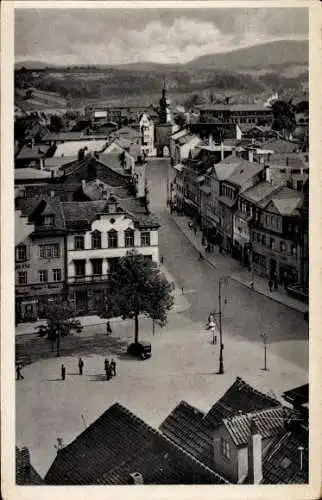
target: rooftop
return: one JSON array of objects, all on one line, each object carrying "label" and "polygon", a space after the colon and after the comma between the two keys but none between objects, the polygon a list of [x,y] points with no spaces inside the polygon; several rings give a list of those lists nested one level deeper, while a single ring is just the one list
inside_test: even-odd
[{"label": "rooftop", "polygon": [[16,156],[16,160],[33,160],[43,158],[46,154],[49,148],[49,146],[41,144],[36,144],[33,146],[24,145]]},{"label": "rooftop", "polygon": [[31,464],[30,461],[30,457],[29,450],[24,447],[20,449],[16,446],[16,485],[32,485],[36,486],[45,484],[45,482]]},{"label": "rooftop", "polygon": [[190,484],[194,483],[215,484],[225,484],[226,481],[172,442],[121,405],[116,403],[105,412],[69,445],[59,451],[46,476],[46,483],[51,484],[129,484],[130,474],[136,472],[142,474],[145,484]]},{"label": "rooftop", "polygon": [[309,384],[305,384],[303,385],[290,390],[283,393],[283,397],[287,402],[294,403],[304,404],[308,403],[309,399]]},{"label": "rooftop", "polygon": [[298,151],[300,145],[298,143],[289,141],[279,138],[275,139],[271,139],[263,144],[262,146],[264,149],[268,149],[272,150],[276,153],[290,153]]},{"label": "rooftop", "polygon": [[272,194],[277,190],[277,187],[266,181],[263,181],[252,187],[242,192],[240,195],[241,196],[254,203],[257,203],[263,200]]},{"label": "rooftop", "polygon": [[286,187],[282,187],[274,193],[273,193],[269,200],[263,205],[262,203],[262,207],[265,208],[272,202],[278,212],[282,215],[286,216],[299,215],[298,210],[302,207],[303,199],[303,193]]},{"label": "rooftop", "polygon": [[51,178],[51,173],[46,171],[44,171],[34,168],[30,168],[26,167],[28,168],[18,168],[14,170],[14,178],[15,182],[18,181],[37,179],[41,180]]},{"label": "rooftop", "polygon": [[206,415],[205,420],[214,428],[221,424],[223,419],[232,417],[236,415],[241,411],[245,413],[252,411],[261,410],[280,406],[280,402],[269,396],[260,392],[248,384],[238,376],[234,383],[225,393],[212,407]]},{"label": "rooftop", "polygon": [[248,161],[241,159],[236,169],[232,173],[226,180],[242,188],[245,183],[246,183],[252,178],[257,175],[264,170],[263,164],[256,163]]},{"label": "rooftop", "polygon": [[228,418],[223,419],[223,424],[226,428],[236,446],[243,446],[247,445],[251,431],[251,421],[255,422],[259,433],[263,439],[274,436],[284,434],[285,432],[285,419],[292,411],[280,406],[279,407],[266,409],[265,410],[255,411],[245,414],[241,414]]},{"label": "rooftop", "polygon": [[[263,461],[263,479],[261,484],[304,484],[309,482],[308,437],[308,433],[303,429],[296,432],[289,432],[277,438],[270,447]],[[302,468],[301,465],[301,452],[302,454]]]},{"label": "rooftop", "polygon": [[76,141],[70,141],[58,144],[53,157],[75,157],[78,153],[81,148],[87,148],[87,152],[102,151],[107,143],[107,138],[105,139],[93,140],[83,139]]},{"label": "rooftop", "polygon": [[231,112],[242,111],[265,111],[268,113],[272,113],[271,109],[259,104],[213,104],[209,105],[197,106],[200,110],[207,111],[207,110],[212,111],[227,111]]}]

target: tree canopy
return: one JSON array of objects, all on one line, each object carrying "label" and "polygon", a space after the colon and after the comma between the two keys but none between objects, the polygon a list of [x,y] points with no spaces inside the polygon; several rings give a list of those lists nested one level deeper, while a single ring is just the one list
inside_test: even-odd
[{"label": "tree canopy", "polygon": [[125,257],[120,258],[117,266],[115,272],[111,274],[107,285],[106,296],[105,309],[103,313],[105,317],[120,316],[124,319],[134,319],[135,331],[135,342],[139,341],[139,315],[142,314],[152,319],[161,326],[165,325],[167,321],[167,313],[172,307],[174,302],[172,294],[173,284],[168,282],[164,275],[162,274],[152,261],[148,260],[142,255],[134,251],[129,251]]},{"label": "tree canopy", "polygon": [[187,124],[185,115],[183,114],[185,113],[179,113],[175,116],[174,121],[180,128],[184,128],[186,125]]},{"label": "tree canopy", "polygon": [[291,102],[281,101],[283,100],[277,100],[271,106],[273,114],[273,122],[272,126],[273,130],[290,133],[292,133],[296,127],[296,120],[293,106]]},{"label": "tree canopy", "polygon": [[52,347],[56,341],[57,356],[60,356],[60,343],[61,337],[64,337],[70,334],[72,330],[81,331],[82,327],[79,321],[74,319],[75,315],[75,311],[70,303],[62,298],[58,298],[45,305],[44,312],[44,317],[47,321],[46,325],[41,327],[39,333],[41,337],[46,336],[52,343]]}]

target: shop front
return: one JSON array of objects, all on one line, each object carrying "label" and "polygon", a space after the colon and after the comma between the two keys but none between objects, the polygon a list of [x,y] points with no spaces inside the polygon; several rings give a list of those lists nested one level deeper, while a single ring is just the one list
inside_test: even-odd
[{"label": "shop front", "polygon": [[15,304],[16,324],[23,322],[33,322],[39,319],[44,319],[45,308],[48,302],[52,301],[61,296],[63,289],[63,284],[48,283],[41,285],[33,285],[21,287],[16,287],[15,298]]}]

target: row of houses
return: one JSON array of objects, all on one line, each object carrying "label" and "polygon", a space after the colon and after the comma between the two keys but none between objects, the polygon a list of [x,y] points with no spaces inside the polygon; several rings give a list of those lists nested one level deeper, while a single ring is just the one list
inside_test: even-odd
[{"label": "row of houses", "polygon": [[[264,144],[248,144],[241,146],[233,146],[217,145],[210,142],[195,147],[188,153],[188,157],[173,166],[174,178],[171,195],[172,208],[189,216],[196,220],[210,244],[218,244],[220,249],[229,254],[254,271],[269,278],[277,277],[280,283],[286,286],[293,284],[301,284],[304,288],[308,288],[308,182],[309,174],[308,155],[294,152],[279,154],[275,153],[275,145],[282,141],[278,139]],[[290,149],[294,151],[294,143],[289,143]]]},{"label": "row of houses", "polygon": [[[59,168],[63,173],[55,178],[49,177],[32,182],[26,178],[16,182],[15,215],[15,253],[16,322],[32,320],[41,317],[45,304],[56,296],[64,294],[75,304],[75,310],[80,314],[98,311],[104,299],[105,286],[110,274],[114,271],[119,258],[126,255],[128,251],[135,250],[154,262],[159,263],[158,242],[159,220],[149,211],[149,196],[146,180],[146,163],[142,160],[136,161],[129,171],[125,172],[120,164],[113,165],[113,160],[118,159],[111,154],[98,158],[88,153],[83,160],[78,160]],[[31,169],[21,169],[23,173]]]},{"label": "row of houses", "polygon": [[43,481],[35,472],[31,465],[28,450],[17,450],[16,476],[18,484],[37,484],[64,485],[181,484],[308,484],[308,414],[306,410],[308,401],[308,384],[286,391],[280,400],[275,396],[265,394],[238,377],[235,381],[213,405],[208,412],[203,412],[185,401],[181,401],[162,422],[158,429],[153,428],[117,402],[109,408],[69,444],[62,443]]}]

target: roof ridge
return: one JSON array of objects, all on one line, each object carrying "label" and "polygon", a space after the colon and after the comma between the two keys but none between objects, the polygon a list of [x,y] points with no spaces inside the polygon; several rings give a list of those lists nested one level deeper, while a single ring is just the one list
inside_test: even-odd
[{"label": "roof ridge", "polygon": [[273,398],[269,395],[265,393],[260,391],[254,387],[249,384],[240,377],[237,377],[235,382],[240,382],[245,386],[246,386],[252,390],[254,392],[259,395],[264,396],[268,399],[270,400],[278,403],[281,404],[277,399]]}]

